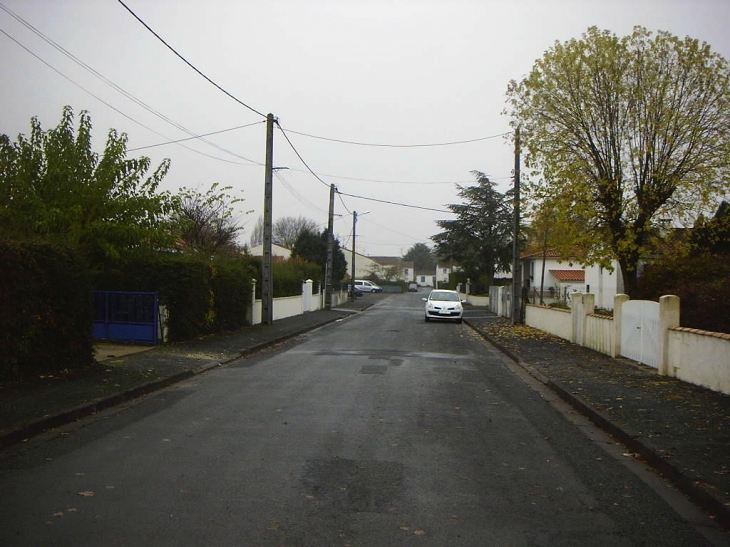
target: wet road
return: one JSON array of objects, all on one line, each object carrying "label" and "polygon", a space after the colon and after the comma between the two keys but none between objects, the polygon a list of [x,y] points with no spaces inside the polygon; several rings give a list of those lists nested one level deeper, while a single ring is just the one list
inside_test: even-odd
[{"label": "wet road", "polygon": [[424,322],[419,293],[385,297],[366,312],[308,334],[275,350],[233,364],[0,454],[0,544],[8,547],[33,545],[136,546],[425,546],[698,546],[711,544],[621,461],[621,448],[589,436],[522,379],[497,353],[476,337],[466,325]]}]

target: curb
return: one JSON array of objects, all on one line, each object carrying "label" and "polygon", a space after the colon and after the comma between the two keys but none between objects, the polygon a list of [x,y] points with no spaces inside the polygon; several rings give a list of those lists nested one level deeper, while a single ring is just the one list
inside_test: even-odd
[{"label": "curb", "polygon": [[300,335],[350,316],[345,316],[332,318],[317,324],[241,350],[236,354],[220,361],[200,366],[193,370],[186,370],[167,377],[142,384],[126,391],[117,393],[90,403],[81,405],[59,413],[41,418],[22,425],[17,429],[0,436],[0,451],[49,430],[63,426],[102,411],[160,390],[210,370],[230,363],[239,359],[248,357],[262,350]]},{"label": "curb", "polygon": [[609,434],[632,451],[640,456],[661,475],[671,483],[697,505],[714,517],[715,522],[727,530],[730,530],[730,507],[725,506],[723,502],[702,486],[703,480],[698,477],[689,477],[661,456],[646,440],[642,440],[639,435],[634,434],[620,427],[580,398],[571,393],[558,383],[546,377],[505,347],[494,340],[466,319],[466,324],[484,339],[508,357],[581,413],[597,426]]}]

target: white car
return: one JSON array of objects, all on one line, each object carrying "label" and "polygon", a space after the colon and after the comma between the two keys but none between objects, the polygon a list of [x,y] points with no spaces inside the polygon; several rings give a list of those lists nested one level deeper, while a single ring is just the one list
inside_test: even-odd
[{"label": "white car", "polygon": [[463,305],[466,301],[461,300],[457,291],[436,289],[431,291],[428,297],[422,299],[425,303],[425,321],[436,320],[453,320],[458,323],[462,323],[463,309]]},{"label": "white car", "polygon": [[368,292],[373,293],[378,292],[382,292],[382,288],[376,284],[370,281],[366,280],[359,280],[355,279],[355,285],[356,289],[360,289],[363,292]]}]

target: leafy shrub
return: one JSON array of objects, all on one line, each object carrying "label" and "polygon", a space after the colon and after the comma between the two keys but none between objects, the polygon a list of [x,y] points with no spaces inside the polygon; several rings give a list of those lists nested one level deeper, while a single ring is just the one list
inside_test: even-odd
[{"label": "leafy shrub", "polygon": [[83,262],[76,251],[68,247],[16,242],[0,242],[0,315],[0,378],[16,378],[58,373],[89,365],[93,361],[91,291],[90,279]]}]

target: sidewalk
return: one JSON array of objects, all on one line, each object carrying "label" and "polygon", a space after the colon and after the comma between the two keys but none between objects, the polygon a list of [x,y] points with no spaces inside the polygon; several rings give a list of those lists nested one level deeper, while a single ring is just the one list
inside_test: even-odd
[{"label": "sidewalk", "polygon": [[623,358],[615,359],[526,326],[512,326],[508,319],[495,316],[485,309],[471,318],[465,315],[465,322],[546,385],[643,459],[696,503],[712,514],[723,527],[730,530],[730,396],[719,393],[674,379],[657,375],[654,369]]},{"label": "sidewalk", "polygon": [[382,295],[366,295],[353,302],[347,302],[331,310],[322,310],[276,321],[271,325],[260,325],[242,328],[234,332],[211,336],[190,342],[148,348],[135,346],[130,353],[130,348],[118,345],[100,345],[96,355],[100,365],[68,377],[49,377],[30,382],[0,385],[0,450],[46,430],[61,426],[102,410],[155,391],[210,369],[256,352],[365,309],[381,299]]}]

